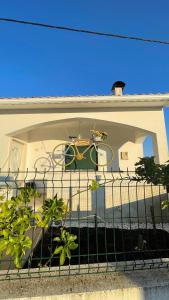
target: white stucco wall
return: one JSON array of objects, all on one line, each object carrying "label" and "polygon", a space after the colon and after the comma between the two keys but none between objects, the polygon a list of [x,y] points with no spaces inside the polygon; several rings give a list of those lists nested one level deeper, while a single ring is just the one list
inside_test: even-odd
[{"label": "white stucco wall", "polygon": [[[1,149],[0,166],[7,169],[9,166],[9,160],[7,163],[6,161],[10,152],[11,137],[18,138],[20,141],[25,142],[28,150],[27,155],[24,151],[25,159],[22,159],[22,167],[32,167],[32,162],[36,156],[36,152],[33,143],[35,141],[49,140],[48,145],[49,150],[60,140],[67,140],[68,134],[77,134],[79,131],[78,125],[76,125],[76,120],[78,120],[77,124],[81,124],[81,120],[85,120],[86,133],[90,131],[92,123],[97,129],[105,130],[109,130],[109,142],[116,152],[116,159],[114,163],[116,167],[133,169],[134,164],[143,153],[143,148],[142,146],[143,140],[148,134],[152,134],[154,142],[154,149],[157,160],[161,163],[164,163],[168,158],[168,152],[166,135],[163,112],[161,107],[157,108],[138,107],[132,108],[128,107],[122,108],[106,108],[98,109],[97,107],[90,109],[85,108],[65,109],[58,109],[56,108],[51,111],[42,108],[37,112],[33,109],[28,112],[24,110],[9,110],[7,112],[0,114],[0,126],[1,130],[0,135],[0,145]],[[128,153],[129,159],[118,162],[120,155],[123,151]]]}]

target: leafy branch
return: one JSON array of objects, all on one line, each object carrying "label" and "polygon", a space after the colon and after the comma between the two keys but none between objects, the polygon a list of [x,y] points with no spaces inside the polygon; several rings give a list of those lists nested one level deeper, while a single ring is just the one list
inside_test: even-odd
[{"label": "leafy branch", "polygon": [[[45,265],[47,265],[55,255],[59,255],[60,265],[64,264],[66,258],[71,259],[71,251],[75,250],[78,246],[76,242],[77,236],[70,233],[65,229],[64,224],[66,220],[70,198],[68,199],[66,205],[63,198],[58,199],[56,194],[55,198],[45,200],[41,208],[34,212],[29,205],[33,197],[35,199],[40,197],[40,195],[36,190],[29,187],[20,188],[18,195],[10,199],[6,200],[2,194],[0,197],[0,260],[3,254],[5,254],[13,259],[15,265],[18,269],[22,267],[22,260],[26,253],[26,249],[31,249],[32,245],[32,239],[28,235],[28,233],[31,229],[34,230],[38,227],[43,228],[46,230],[50,227],[53,222],[62,221],[62,226],[60,230],[60,236],[54,238],[53,241],[58,243]],[[86,189],[78,191],[73,195],[72,194],[71,199],[77,195],[85,192],[89,190],[94,191],[98,190],[101,186],[113,181],[112,179],[100,184],[94,179],[93,179]]]},{"label": "leafy branch", "polygon": [[61,233],[60,237],[56,237],[52,240],[55,241],[62,244],[61,245],[56,247],[54,251],[46,263],[47,266],[49,262],[50,262],[54,255],[60,254],[60,265],[63,265],[65,262],[66,257],[69,259],[71,259],[71,250],[75,250],[78,246],[78,245],[75,241],[77,238],[77,236],[72,234],[68,232],[62,227],[61,229]]},{"label": "leafy branch", "polygon": [[[21,188],[17,196],[7,200],[4,199],[4,196],[1,196],[0,211],[0,259],[3,253],[12,258],[17,269],[22,268],[22,259],[25,255],[27,249],[31,249],[32,245],[32,239],[28,235],[28,231],[35,228],[39,227],[47,229],[53,221],[62,220],[66,212],[66,207],[64,203],[63,199],[58,199],[55,197],[52,199],[47,199],[40,210],[36,212],[32,211],[31,207],[28,206],[33,197],[36,198],[40,197],[40,194],[35,190],[29,187]],[[59,242],[63,240],[62,250],[64,251],[59,252],[55,248],[54,254],[60,254],[60,263],[63,264],[67,255],[69,259],[71,256],[71,250],[75,249],[78,245],[74,242],[77,238],[75,235],[71,234],[63,228],[61,230],[61,236]],[[32,220],[35,220],[34,224],[32,226]]]},{"label": "leafy branch", "polygon": [[[32,239],[28,235],[28,233],[31,229],[34,230],[38,227],[48,229],[53,222],[61,221],[67,216],[68,210],[68,205],[65,205],[63,198],[57,199],[57,195],[51,199],[46,199],[43,205],[38,211],[34,212],[29,205],[33,197],[34,198],[39,198],[40,194],[36,190],[29,187],[25,187],[20,189],[18,195],[10,199],[6,200],[2,194],[0,197],[0,260],[3,254],[11,257],[15,265],[18,269],[22,267],[22,260],[26,253],[26,249],[31,249],[32,245]],[[76,242],[77,236],[70,233],[62,226],[59,237],[53,239],[58,243],[47,263],[46,264],[50,261],[53,256],[59,254],[60,258],[60,265],[64,264],[66,257],[69,259],[71,258],[71,251],[76,249],[79,246]],[[96,180],[92,180],[91,184],[88,186],[87,190],[89,189],[95,192],[100,186]],[[80,193],[85,191],[83,189]],[[74,196],[80,192],[77,192]],[[34,221],[32,224],[32,219]]]},{"label": "leafy branch", "polygon": [[[140,158],[139,162],[138,162],[135,164],[136,168],[135,170],[136,176],[134,179],[138,181],[145,181],[149,184],[160,185],[164,185],[162,186],[166,187],[167,191],[169,190],[169,161],[168,161],[164,164],[156,164],[154,161],[154,156],[150,157],[148,157]],[[163,201],[162,202],[162,209],[164,209],[168,207],[169,205],[169,200],[165,200]]]},{"label": "leafy branch", "polygon": [[25,255],[27,249],[31,248],[32,244],[32,241],[30,237],[25,234],[31,229],[31,221],[34,216],[31,208],[26,205],[31,201],[32,197],[36,197],[40,195],[34,190],[30,188],[25,188],[20,190],[18,196],[12,198],[4,201],[4,197],[1,197],[0,210],[0,258],[5,251],[6,256],[10,256],[13,258],[15,266],[18,268],[21,268],[22,257]]}]

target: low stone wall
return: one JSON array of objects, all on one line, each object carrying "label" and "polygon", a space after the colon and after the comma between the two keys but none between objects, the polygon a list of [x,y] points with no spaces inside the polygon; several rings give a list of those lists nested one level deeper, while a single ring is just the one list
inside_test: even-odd
[{"label": "low stone wall", "polygon": [[169,300],[169,273],[168,269],[159,269],[157,270],[147,270],[127,272],[123,273],[99,274],[90,274],[75,276],[64,276],[53,278],[46,278],[0,281],[0,299],[14,299],[18,298],[24,300],[41,300],[39,299],[48,300],[91,300],[89,299],[106,300],[112,299],[119,300],[132,300],[130,299],[139,300]]}]

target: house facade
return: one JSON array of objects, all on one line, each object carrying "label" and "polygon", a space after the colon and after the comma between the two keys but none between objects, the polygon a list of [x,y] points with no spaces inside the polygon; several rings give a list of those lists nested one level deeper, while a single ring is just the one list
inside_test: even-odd
[{"label": "house facade", "polygon": [[[0,145],[1,149],[0,164],[1,171],[0,178],[0,191],[8,200],[13,193],[17,194],[20,187],[29,186],[33,184],[40,193],[37,199],[32,198],[29,204],[33,211],[37,211],[43,204],[45,200],[55,197],[63,199],[68,208],[68,213],[64,225],[69,228],[94,227],[129,229],[152,229],[155,223],[158,228],[168,230],[168,210],[162,211],[161,204],[168,196],[165,186],[153,186],[144,182],[136,182],[127,172],[121,173],[119,169],[123,171],[129,170],[134,172],[135,164],[143,154],[143,143],[147,136],[151,136],[153,141],[154,156],[157,163],[165,163],[168,159],[168,150],[163,108],[169,105],[169,94],[145,95],[122,95],[122,87],[117,87],[114,95],[106,96],[52,97],[18,98],[0,99]],[[54,164],[52,155],[53,149],[61,143],[69,144],[69,136],[76,136],[82,139],[90,139],[91,135],[90,130],[106,131],[108,136],[105,142],[113,149],[114,157],[111,164],[107,164],[108,156],[106,152],[101,153],[101,158],[97,157],[97,167],[89,163],[90,157],[86,156],[82,164],[70,164],[68,169],[65,165]],[[37,159],[48,159],[51,166],[49,171],[41,172],[36,167]],[[94,179],[100,184],[98,190],[93,190],[89,188]],[[100,146],[99,142],[97,146],[99,154]],[[40,238],[38,231],[36,241]],[[101,160],[105,162],[101,167]]]},{"label": "house facade", "polygon": [[[114,158],[112,162],[109,166],[105,166],[104,170],[108,171],[127,170],[125,169],[134,170],[134,165],[143,155],[143,142],[148,135],[152,136],[154,152],[156,162],[163,163],[168,160],[168,150],[165,125],[163,111],[163,107],[169,105],[169,94],[127,95],[118,94],[116,90],[115,95],[105,96],[90,96],[58,97],[8,98],[1,99],[0,104],[0,144],[1,150],[0,163],[1,171],[12,170],[18,169],[23,170],[27,169],[34,170],[36,160],[40,157],[49,157],[49,153],[52,153],[53,148],[58,144],[69,141],[69,136],[81,136],[81,138],[90,138],[90,130],[92,129],[105,131],[109,134],[106,143],[112,147],[114,154]],[[61,168],[59,165],[50,165],[57,171]]]}]

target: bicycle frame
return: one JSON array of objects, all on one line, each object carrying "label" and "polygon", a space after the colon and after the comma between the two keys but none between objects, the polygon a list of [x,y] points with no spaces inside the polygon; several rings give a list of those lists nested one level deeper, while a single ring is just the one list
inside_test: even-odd
[{"label": "bicycle frame", "polygon": [[80,152],[78,149],[78,145],[77,147],[76,143],[72,142],[72,144],[70,145],[74,146],[76,155],[80,155],[80,154],[84,155],[86,153],[94,146],[94,147],[96,151],[96,144],[94,143],[90,144],[83,152]]},{"label": "bicycle frame", "polygon": [[[76,141],[75,137],[69,137],[71,138],[71,142],[64,142],[58,145],[53,149],[52,156],[52,158],[50,154],[50,160],[55,162],[54,165],[61,165],[62,167],[71,165],[74,160],[80,161],[89,157],[84,155],[88,152],[89,152],[90,159],[93,164],[96,165],[104,166],[109,164],[112,162],[114,155],[113,151],[110,145],[106,144],[100,140],[96,141],[93,139],[89,140],[77,139]],[[106,162],[103,162],[102,158],[103,154],[102,155],[102,150],[106,151],[106,160],[107,158]],[[81,146],[86,148],[83,151],[78,148]],[[100,151],[98,151],[98,146],[100,147]],[[93,154],[95,156],[96,154],[96,158],[93,158]],[[98,158],[100,162],[98,164]]]},{"label": "bicycle frame", "polygon": [[50,159],[52,166],[54,169],[56,166],[56,164],[52,156],[52,152],[46,152],[47,155],[48,153],[48,159]]}]

